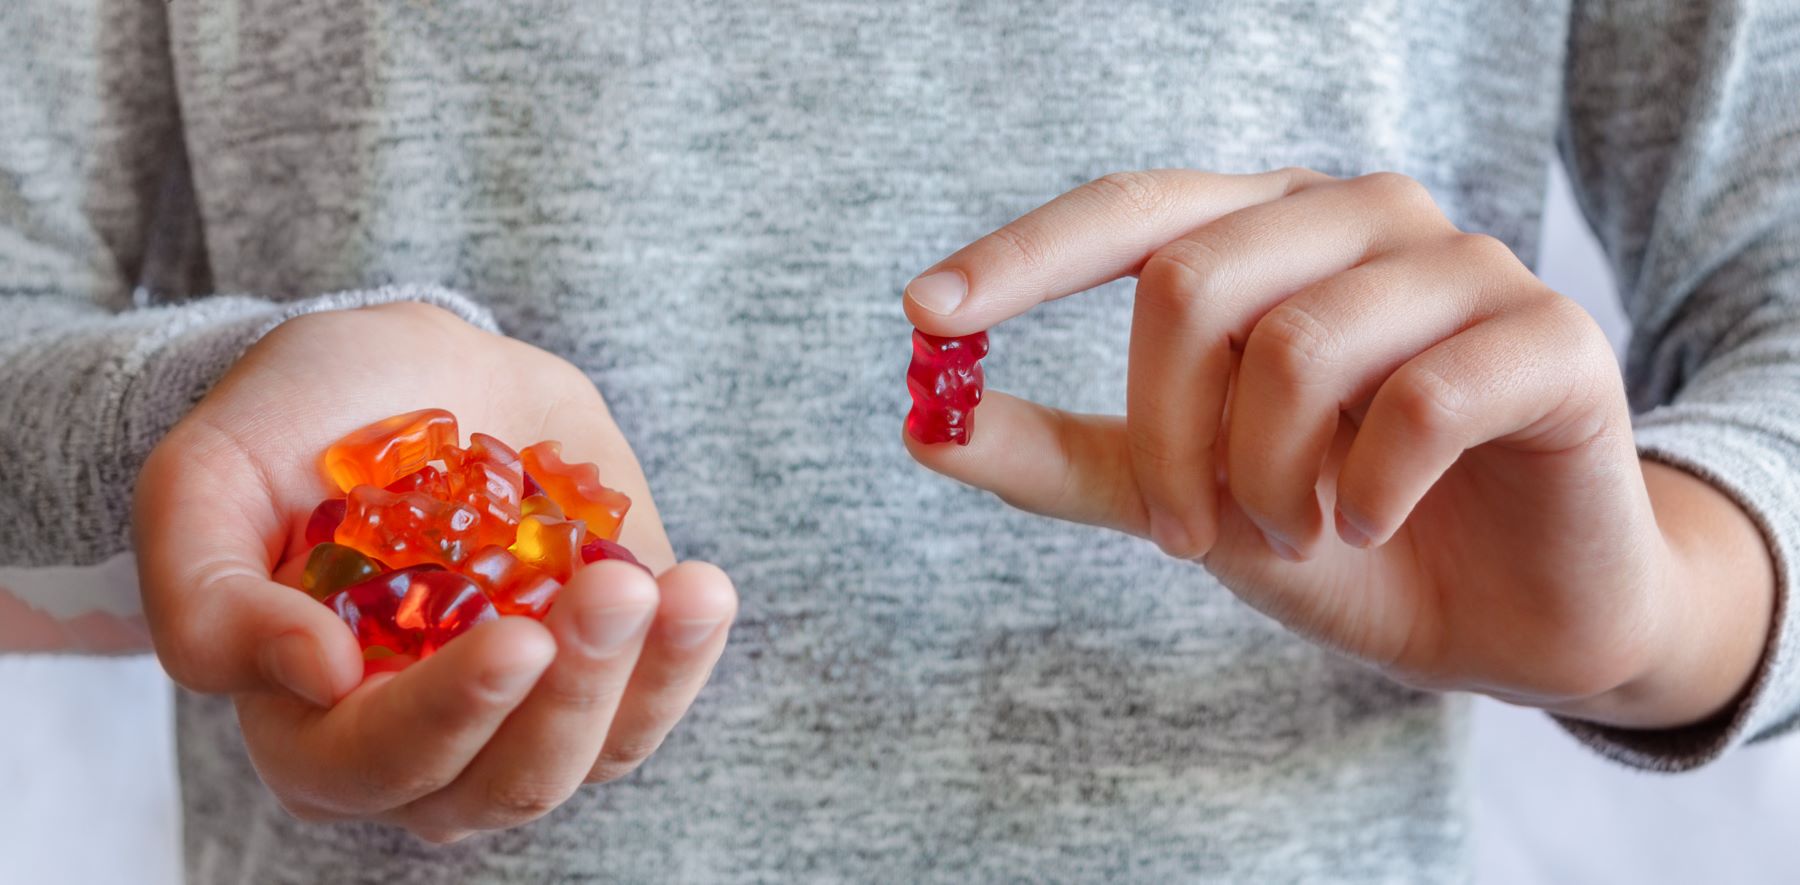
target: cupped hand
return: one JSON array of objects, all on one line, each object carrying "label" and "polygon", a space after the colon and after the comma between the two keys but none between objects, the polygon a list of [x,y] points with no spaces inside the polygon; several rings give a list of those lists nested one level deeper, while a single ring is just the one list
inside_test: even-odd
[{"label": "cupped hand", "polygon": [[1128,275],[1138,277],[1129,352],[1128,398],[1124,417],[1074,415],[994,392],[985,398],[968,447],[906,443],[919,462],[1028,510],[1150,537],[1169,555],[1198,560],[1243,599],[1298,632],[1418,686],[1467,689],[1611,723],[1648,727],[1696,721],[1723,709],[1748,681],[1764,645],[1773,590],[1767,551],[1750,520],[1713,487],[1675,469],[1639,462],[1622,378],[1605,336],[1578,305],[1546,287],[1497,239],[1456,229],[1418,182],[1392,173],[1345,180],[1289,168],[1256,176],[1167,171],[1110,175],[1064,195],[961,250],[908,285],[906,312],[917,327],[938,335],[972,334],[1055,299]]},{"label": "cupped hand", "polygon": [[[139,476],[134,526],[145,606],[158,655],[175,681],[194,691],[233,695],[252,760],[283,806],[307,820],[369,819],[397,824],[435,842],[524,823],[558,806],[581,786],[627,774],[654,750],[690,705],[720,654],[737,605],[732,583],[717,567],[698,562],[676,563],[641,470],[596,389],[576,367],[534,347],[480,330],[433,306],[398,304],[304,316],[285,322],[248,350],[208,396],[160,442]],[[449,408],[464,428],[518,443],[560,439],[568,459],[596,462],[604,481],[634,501],[621,541],[659,576],[615,562],[579,568],[543,623],[510,617],[479,626],[420,663],[367,677],[358,643],[330,609],[273,577],[291,574],[306,551],[302,530],[313,505],[334,492],[319,475],[319,456],[340,435],[380,418],[424,407]]]}]

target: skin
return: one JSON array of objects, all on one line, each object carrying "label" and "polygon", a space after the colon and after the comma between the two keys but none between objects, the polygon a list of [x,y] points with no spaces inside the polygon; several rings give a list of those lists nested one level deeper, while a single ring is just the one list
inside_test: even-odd
[{"label": "skin", "polygon": [[906,444],[919,463],[1030,511],[1152,538],[1168,555],[1197,561],[1245,601],[1310,640],[1357,658],[1412,686],[1477,692],[1615,726],[1656,729],[1700,722],[1727,710],[1753,677],[1767,639],[1774,600],[1773,564],[1759,530],[1727,496],[1690,474],[1638,458],[1620,371],[1603,334],[1576,304],[1547,288],[1497,239],[1458,231],[1417,182],[1389,173],[1342,181],[1301,169],[1240,176],[1173,170],[1110,175],[1068,193],[956,252],[908,285],[906,314],[920,330],[964,336],[1121,276],[1137,277],[1125,416],[1075,415],[991,391],[982,402],[969,446]]},{"label": "skin", "polygon": [[[714,565],[676,562],[641,470],[592,383],[572,364],[520,342],[484,332],[433,306],[398,304],[302,317],[283,324],[254,346],[153,452],[139,477],[134,524],[146,613],[157,654],[175,681],[194,691],[232,695],[254,765],[285,808],[305,820],[381,820],[438,843],[528,822],[559,806],[583,785],[608,781],[630,772],[659,746],[705,683],[726,641],[738,602],[731,581]],[[594,461],[604,479],[634,501],[621,541],[659,575],[605,561],[578,570],[543,623],[512,616],[479,626],[424,661],[367,676],[355,638],[331,611],[294,588],[305,553],[304,524],[316,502],[334,493],[317,471],[319,453],[341,435],[373,420],[430,405],[450,409],[463,427],[521,443],[558,438],[569,461]]]}]

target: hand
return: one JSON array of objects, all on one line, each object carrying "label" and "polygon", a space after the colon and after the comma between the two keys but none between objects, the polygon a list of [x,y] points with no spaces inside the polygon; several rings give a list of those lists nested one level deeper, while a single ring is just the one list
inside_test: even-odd
[{"label": "hand", "polygon": [[[285,807],[305,820],[370,819],[400,825],[433,842],[524,823],[558,806],[582,785],[621,777],[653,751],[689,706],[721,653],[737,602],[731,582],[715,566],[675,561],[639,466],[591,382],[569,363],[517,341],[479,331],[436,307],[395,305],[306,316],[286,322],[253,347],[153,452],[139,477],[135,522],[145,605],[158,655],[174,679],[194,691],[233,694],[250,754],[260,774]],[[327,607],[270,577],[305,554],[304,523],[315,503],[334,492],[317,473],[319,453],[342,434],[388,415],[435,405],[455,412],[465,432],[481,431],[518,444],[558,438],[570,459],[596,461],[604,479],[634,501],[621,541],[661,576],[654,580],[630,565],[603,562],[577,570],[543,623],[512,617],[481,625],[419,664],[367,678],[354,636]]]},{"label": "hand", "polygon": [[1418,686],[1466,689],[1614,724],[1648,727],[1696,722],[1726,707],[1747,682],[1763,650],[1774,592],[1769,556],[1751,521],[1717,490],[1666,466],[1639,463],[1618,367],[1603,335],[1579,306],[1543,286],[1498,239],[1457,231],[1417,182],[1389,173],[1342,181],[1300,169],[1239,177],[1169,170],[1108,176],[1064,195],[956,253],[908,285],[907,314],[919,329],[942,335],[972,334],[1051,300],[1127,275],[1137,275],[1125,418],[1073,415],[993,392],[985,397],[968,447],[906,444],[920,463],[1032,511],[1152,537],[1169,555],[1197,559],[1244,600],[1300,633]]}]

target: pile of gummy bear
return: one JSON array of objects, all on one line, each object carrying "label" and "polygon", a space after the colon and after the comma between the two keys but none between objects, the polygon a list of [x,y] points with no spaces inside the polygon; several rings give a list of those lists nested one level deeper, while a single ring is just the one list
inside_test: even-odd
[{"label": "pile of gummy bear", "polygon": [[462,448],[455,416],[439,408],[393,416],[351,433],[328,448],[323,459],[324,472],[345,496],[322,501],[310,517],[304,537],[313,546],[302,575],[302,589],[332,608],[346,622],[371,660],[398,654],[425,657],[473,626],[509,614],[542,619],[578,565],[608,559],[643,565],[617,541],[631,499],[601,483],[595,464],[563,462],[557,441],[539,442],[517,451],[492,436],[476,432]]}]

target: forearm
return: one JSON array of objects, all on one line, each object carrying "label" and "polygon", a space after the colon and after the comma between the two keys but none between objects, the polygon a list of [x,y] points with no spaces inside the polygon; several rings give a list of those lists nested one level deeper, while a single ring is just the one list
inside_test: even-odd
[{"label": "forearm", "polygon": [[1661,534],[1659,597],[1665,601],[1659,619],[1647,626],[1639,674],[1610,691],[1550,707],[1551,712],[1608,725],[1644,729],[1670,728],[1703,722],[1731,709],[1753,679],[1769,642],[1776,601],[1776,576],[1768,545],[1755,523],[1728,495],[1703,480],[1677,468],[1647,460],[1642,463],[1645,481]]}]

